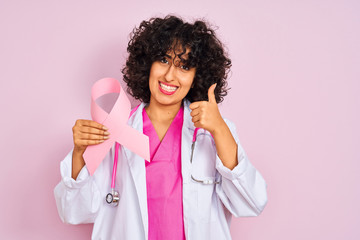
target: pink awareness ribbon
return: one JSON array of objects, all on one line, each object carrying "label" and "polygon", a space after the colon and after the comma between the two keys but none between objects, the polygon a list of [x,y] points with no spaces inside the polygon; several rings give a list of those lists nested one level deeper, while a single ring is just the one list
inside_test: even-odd
[{"label": "pink awareness ribbon", "polygon": [[[100,164],[110,149],[116,142],[124,146],[144,159],[149,161],[150,157],[149,142],[149,137],[126,124],[131,110],[131,104],[120,84],[116,79],[110,78],[104,78],[97,81],[92,87],[91,100],[91,115],[93,120],[104,125],[108,128],[108,132],[110,133],[109,138],[102,143],[95,145],[89,145],[83,155],[88,170],[91,176]],[[119,93],[118,97],[110,113],[108,113],[104,110],[96,103],[96,99],[108,93]]]}]

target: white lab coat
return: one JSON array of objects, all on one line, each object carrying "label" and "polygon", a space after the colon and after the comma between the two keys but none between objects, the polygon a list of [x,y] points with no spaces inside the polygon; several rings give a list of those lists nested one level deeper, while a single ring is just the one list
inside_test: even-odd
[{"label": "white lab coat", "polygon": [[[184,119],[182,131],[181,166],[183,181],[183,205],[185,234],[187,240],[231,240],[230,229],[231,216],[256,216],[261,213],[267,202],[266,183],[258,171],[252,166],[239,142],[234,124],[225,119],[238,146],[238,164],[232,171],[224,166],[216,153],[214,141],[210,133],[202,129],[198,130],[192,165],[190,161],[191,145],[195,128],[191,120],[189,102],[185,100]],[[120,146],[115,189],[119,191],[120,198],[118,206],[114,207],[106,203],[105,196],[110,190],[114,150],[114,146],[91,177],[85,165],[75,180],[71,178],[72,166],[72,151],[62,160],[60,169],[62,178],[54,190],[57,207],[62,222],[73,224],[88,223],[94,223],[92,239],[101,240],[115,239],[126,240],[148,240],[148,221],[145,160],[124,147]],[[128,124],[139,131],[143,132],[143,125],[142,112],[145,105],[143,102],[129,119]],[[191,180],[191,173],[196,179],[207,180],[216,180],[222,182],[219,184],[206,185]]]}]

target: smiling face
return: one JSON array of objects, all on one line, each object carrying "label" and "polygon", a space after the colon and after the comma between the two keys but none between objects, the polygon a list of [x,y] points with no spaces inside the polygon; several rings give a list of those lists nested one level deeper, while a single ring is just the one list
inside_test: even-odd
[{"label": "smiling face", "polygon": [[[149,86],[151,94],[150,99],[150,104],[157,104],[169,106],[170,105],[179,105],[180,107],[182,101],[185,97],[189,91],[192,85],[195,76],[196,70],[195,68],[191,68],[186,66],[177,55],[181,53],[181,51],[176,51],[176,55],[172,49],[159,61],[155,61],[152,65],[150,71],[149,82]],[[182,55],[182,58],[186,61],[189,50],[188,48],[185,54]]]}]

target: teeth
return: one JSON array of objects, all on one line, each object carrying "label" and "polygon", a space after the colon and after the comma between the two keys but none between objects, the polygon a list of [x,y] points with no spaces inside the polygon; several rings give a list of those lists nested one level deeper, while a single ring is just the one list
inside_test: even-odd
[{"label": "teeth", "polygon": [[165,91],[172,92],[176,90],[177,88],[178,87],[174,87],[163,84],[160,82],[160,84],[161,88],[165,90]]}]

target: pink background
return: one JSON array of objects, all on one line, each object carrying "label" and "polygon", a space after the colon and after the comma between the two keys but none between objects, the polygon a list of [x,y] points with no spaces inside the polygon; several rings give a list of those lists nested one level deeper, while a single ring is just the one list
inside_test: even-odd
[{"label": "pink background", "polygon": [[63,224],[58,216],[52,191],[60,179],[59,163],[72,147],[72,126],[77,118],[90,118],[90,90],[93,83],[103,77],[121,78],[120,70],[125,61],[128,36],[133,27],[149,17],[175,13],[188,19],[204,17],[218,27],[218,35],[227,46],[234,64],[229,82],[232,89],[221,107],[222,114],[236,123],[242,144],[252,162],[261,172],[267,181],[269,202],[261,217],[233,219],[232,230],[233,239],[254,240],[270,239],[293,240],[304,239],[351,240],[360,239],[360,190],[357,173],[360,169],[360,116],[359,112],[360,102],[360,45],[360,1],[340,0],[297,1],[291,0],[253,1],[146,1],[17,1],[0,1],[0,64],[1,114],[0,239],[90,239],[92,225],[71,226]]}]

